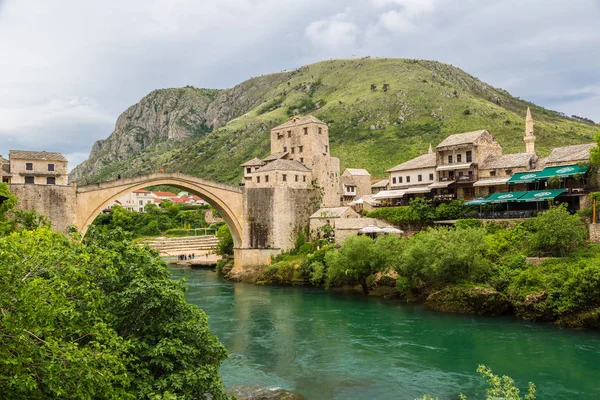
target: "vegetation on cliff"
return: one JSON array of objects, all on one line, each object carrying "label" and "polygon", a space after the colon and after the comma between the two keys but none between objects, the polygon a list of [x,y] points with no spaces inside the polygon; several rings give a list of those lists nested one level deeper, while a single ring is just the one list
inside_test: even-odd
[{"label": "vegetation on cliff", "polygon": [[386,169],[425,152],[430,143],[434,145],[450,134],[483,129],[489,129],[502,145],[506,153],[523,151],[524,120],[526,108],[530,106],[535,119],[536,147],[540,156],[547,155],[552,147],[591,141],[598,126],[567,117],[514,97],[502,89],[494,88],[453,66],[431,61],[400,59],[380,59],[370,58],[326,61],[304,66],[294,71],[271,74],[253,78],[227,90],[213,90],[192,88],[166,89],[153,92],[121,115],[111,136],[95,144],[89,158],[71,173],[71,178],[77,181],[87,179],[91,182],[159,170],[180,171],[205,178],[229,183],[238,181],[241,173],[239,165],[249,159],[269,154],[269,130],[295,114],[312,114],[329,124],[332,155],[340,158],[342,168],[350,166],[367,168],[374,176],[382,176]]},{"label": "vegetation on cliff", "polygon": [[[83,242],[75,232],[71,238],[44,227],[30,230],[21,225],[16,232],[0,234],[0,398],[15,399],[195,399],[199,398],[226,399],[218,372],[220,364],[227,356],[226,350],[209,331],[205,313],[185,301],[183,282],[173,280],[165,265],[153,251],[132,244],[128,235],[119,229],[112,230],[108,236],[91,228]],[[0,220],[3,226],[16,226],[11,209],[14,197],[1,204]]]}]

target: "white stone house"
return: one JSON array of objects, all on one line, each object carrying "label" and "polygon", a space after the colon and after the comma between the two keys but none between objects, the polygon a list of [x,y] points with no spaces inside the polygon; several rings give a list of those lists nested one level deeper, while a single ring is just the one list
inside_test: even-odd
[{"label": "white stone house", "polygon": [[68,185],[68,161],[63,155],[58,152],[10,150],[9,155],[9,182],[15,184],[59,185],[65,186]]},{"label": "white stone house", "polygon": [[323,238],[323,236],[321,228],[329,224],[334,230],[338,221],[342,219],[355,218],[360,218],[361,216],[350,207],[346,206],[341,207],[321,208],[310,216],[310,234],[311,240],[319,239]]}]

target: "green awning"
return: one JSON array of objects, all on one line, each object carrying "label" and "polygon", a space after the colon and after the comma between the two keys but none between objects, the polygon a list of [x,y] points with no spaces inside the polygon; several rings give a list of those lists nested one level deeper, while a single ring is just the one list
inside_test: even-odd
[{"label": "green awning", "polygon": [[521,202],[532,202],[543,201],[553,199],[561,194],[567,190],[565,189],[556,189],[554,190],[541,190],[525,192],[527,193],[517,201]]},{"label": "green awning", "polygon": [[463,204],[469,206],[474,205],[485,205],[490,203],[485,199],[483,198],[476,198],[476,199],[469,201],[468,201]]},{"label": "green awning", "polygon": [[498,203],[515,202],[528,192],[498,192],[500,193],[495,193],[485,199],[488,203]]},{"label": "green awning", "polygon": [[539,175],[544,171],[534,171],[532,172],[524,172],[516,173],[507,181],[507,185],[508,184],[530,183],[539,180]]},{"label": "green awning", "polygon": [[547,167],[539,173],[538,179],[547,179],[554,176],[565,177],[570,177],[576,174],[584,174],[588,171],[588,166],[566,165],[568,166],[561,166]]}]

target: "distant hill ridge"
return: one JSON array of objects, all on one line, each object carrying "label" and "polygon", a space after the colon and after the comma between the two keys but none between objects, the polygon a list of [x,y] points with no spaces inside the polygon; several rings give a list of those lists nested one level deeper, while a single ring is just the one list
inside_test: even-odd
[{"label": "distant hill ridge", "polygon": [[524,151],[525,111],[530,106],[535,122],[536,148],[540,156],[548,155],[552,147],[589,142],[600,127],[581,117],[571,118],[514,97],[504,90],[495,88],[451,65],[424,60],[363,58],[325,61],[305,66],[293,71],[270,74],[250,79],[230,89],[199,89],[191,87],[155,90],[120,115],[112,135],[95,143],[88,159],[73,170],[69,178],[76,181],[87,179],[92,182],[164,169],[168,171],[181,171],[204,178],[230,183],[237,182],[241,175],[240,164],[254,157],[263,157],[269,153],[269,130],[295,114],[312,114],[330,125],[331,154],[341,159],[342,167],[366,168],[374,176],[383,176],[386,169],[426,152],[430,142],[434,146],[450,134],[485,129],[489,130],[503,146],[505,154]]}]

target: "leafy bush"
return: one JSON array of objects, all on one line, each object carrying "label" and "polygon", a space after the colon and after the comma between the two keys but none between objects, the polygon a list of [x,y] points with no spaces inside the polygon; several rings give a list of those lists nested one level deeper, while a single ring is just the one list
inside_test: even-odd
[{"label": "leafy bush", "polygon": [[456,221],[455,226],[457,229],[474,228],[482,228],[483,224],[481,220],[477,219],[460,219]]},{"label": "leafy bush", "polygon": [[529,238],[530,254],[537,255],[564,256],[583,245],[587,237],[587,230],[583,222],[580,217],[576,215],[572,215],[568,212],[566,204],[561,204],[527,221],[525,227],[532,233]]},{"label": "leafy bush", "polygon": [[223,224],[224,225],[220,226],[217,232],[218,243],[217,246],[217,254],[224,256],[230,256],[234,254],[234,244],[232,236],[230,231],[227,225]]}]

